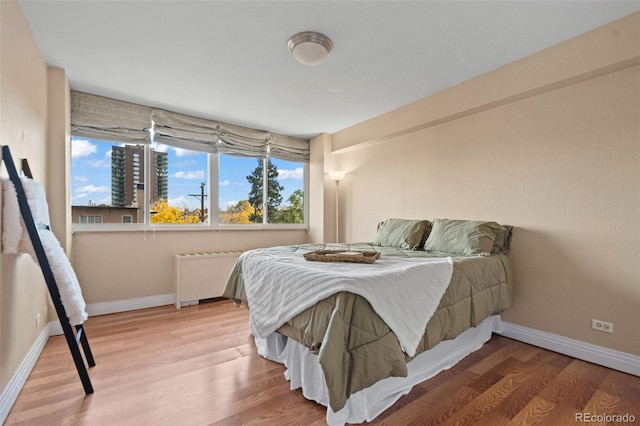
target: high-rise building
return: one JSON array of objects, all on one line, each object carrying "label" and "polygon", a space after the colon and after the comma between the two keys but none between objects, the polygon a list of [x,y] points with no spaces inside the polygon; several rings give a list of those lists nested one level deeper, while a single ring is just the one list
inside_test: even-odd
[{"label": "high-rise building", "polygon": [[[113,146],[111,159],[112,167],[112,205],[123,207],[131,206],[138,202],[137,197],[137,189],[139,184],[145,184],[144,179],[145,174],[144,165],[144,145],[139,145]],[[150,194],[151,203],[161,199],[166,199],[168,195],[168,153],[155,151],[151,148],[150,179],[147,188]]]}]

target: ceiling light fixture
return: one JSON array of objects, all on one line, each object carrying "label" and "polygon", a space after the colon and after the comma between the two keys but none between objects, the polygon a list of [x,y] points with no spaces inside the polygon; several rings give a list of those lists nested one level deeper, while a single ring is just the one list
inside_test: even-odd
[{"label": "ceiling light fixture", "polygon": [[332,41],[325,35],[317,32],[310,31],[306,31],[295,34],[288,39],[288,48],[296,60],[302,64],[312,66],[320,64],[328,56],[332,49],[333,45]]}]

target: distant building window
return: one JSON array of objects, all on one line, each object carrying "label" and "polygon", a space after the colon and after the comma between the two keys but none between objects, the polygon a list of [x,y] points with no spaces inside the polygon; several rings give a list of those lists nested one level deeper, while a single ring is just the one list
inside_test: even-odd
[{"label": "distant building window", "polygon": [[132,223],[132,216],[130,215],[123,215],[122,218],[122,223]]},{"label": "distant building window", "polygon": [[101,224],[102,222],[102,216],[100,215],[80,215],[79,218],[79,222],[83,224]]},{"label": "distant building window", "polygon": [[[125,144],[117,147],[114,143],[111,147],[111,205],[120,207],[129,206],[138,203],[136,185],[144,182],[144,161],[140,162],[145,156],[145,147],[141,145],[131,145]],[[149,152],[151,156],[150,192],[151,204],[167,197],[167,152],[155,152],[152,148]]]}]

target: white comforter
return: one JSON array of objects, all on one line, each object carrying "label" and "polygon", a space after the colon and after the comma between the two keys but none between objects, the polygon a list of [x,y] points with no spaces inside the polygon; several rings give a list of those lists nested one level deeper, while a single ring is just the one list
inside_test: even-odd
[{"label": "white comforter", "polygon": [[320,301],[337,292],[346,291],[363,296],[396,335],[403,350],[410,356],[414,356],[427,324],[436,309],[450,282],[453,271],[453,260],[449,258],[405,258],[381,257],[372,264],[314,262],[305,260],[301,254],[293,253],[272,252],[260,249],[246,252],[240,257],[247,300],[250,310],[250,323],[253,334],[260,337],[268,336],[296,315]]}]

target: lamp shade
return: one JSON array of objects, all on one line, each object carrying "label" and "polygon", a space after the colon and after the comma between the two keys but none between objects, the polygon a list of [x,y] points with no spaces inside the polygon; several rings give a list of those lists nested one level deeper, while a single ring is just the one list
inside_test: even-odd
[{"label": "lamp shade", "polygon": [[288,39],[288,49],[297,61],[305,65],[313,66],[322,62],[330,53],[333,45],[331,40],[326,35],[316,32],[310,31],[306,31],[295,34]]},{"label": "lamp shade", "polygon": [[345,177],[346,173],[347,172],[341,171],[332,171],[328,173],[331,179],[338,182],[342,180]]}]

